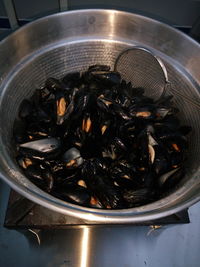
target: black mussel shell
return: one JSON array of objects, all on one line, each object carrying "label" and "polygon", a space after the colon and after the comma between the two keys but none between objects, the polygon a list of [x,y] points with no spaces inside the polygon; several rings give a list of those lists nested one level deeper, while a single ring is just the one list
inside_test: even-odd
[{"label": "black mussel shell", "polygon": [[88,72],[101,71],[110,71],[110,66],[104,65],[93,65],[88,68]]},{"label": "black mussel shell", "polygon": [[86,181],[87,187],[93,192],[94,196],[98,199],[103,207],[106,208],[118,209],[123,208],[124,202],[121,192],[121,190],[110,181],[109,182],[109,177],[105,177],[96,175],[97,176],[94,176],[91,182],[87,178]]},{"label": "black mussel shell", "polygon": [[133,189],[129,190],[125,190],[123,194],[123,196],[126,202],[129,207],[135,207],[149,203],[155,200],[155,192],[149,188],[143,188],[135,190]]},{"label": "black mussel shell", "polygon": [[43,190],[63,200],[71,203],[94,208],[115,209],[132,208],[147,204],[159,199],[174,190],[185,174],[184,167],[187,158],[188,142],[187,136],[191,130],[191,126],[181,125],[176,114],[180,111],[173,106],[172,96],[165,95],[156,100],[146,96],[144,88],[136,87],[128,81],[122,79],[120,73],[111,70],[110,66],[98,64],[88,67],[86,71],[79,72],[70,70],[61,80],[51,77],[47,79],[43,88],[37,89],[29,99],[24,99],[20,105],[13,127],[13,139],[16,144],[16,161],[26,176],[35,184]]},{"label": "black mussel shell", "polygon": [[45,87],[51,91],[53,92],[57,90],[63,90],[65,88],[64,84],[57,79],[50,77],[52,78],[48,78],[45,83]]},{"label": "black mussel shell", "polygon": [[19,145],[19,150],[23,155],[37,158],[37,157],[42,159],[50,157],[59,153],[60,153],[59,150],[61,146],[61,142],[59,139],[55,138],[45,138],[43,139],[32,141],[25,143]]},{"label": "black mussel shell", "polygon": [[78,185],[70,185],[72,186],[64,187],[64,190],[60,190],[59,192],[55,192],[53,193],[55,196],[60,198],[65,201],[72,202],[72,203],[81,205],[88,206],[90,205],[91,195],[88,189]]}]

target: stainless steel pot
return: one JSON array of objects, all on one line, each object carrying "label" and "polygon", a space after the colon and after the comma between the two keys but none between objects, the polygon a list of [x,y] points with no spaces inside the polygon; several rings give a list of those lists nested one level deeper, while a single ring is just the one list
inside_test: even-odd
[{"label": "stainless steel pot", "polygon": [[[134,14],[111,10],[79,10],[52,15],[38,20],[25,26],[12,34],[0,43],[0,168],[1,178],[5,181],[16,191],[33,201],[57,212],[74,216],[91,221],[120,223],[140,222],[166,216],[181,210],[200,200],[200,170],[199,166],[200,154],[200,88],[200,45],[184,34],[166,25],[154,20]],[[86,69],[89,65],[99,63],[113,66],[115,60],[120,51],[133,45],[142,45],[154,51],[165,62],[169,75],[169,79],[172,84],[171,91],[174,95],[175,104],[182,112],[182,121],[192,126],[193,130],[190,140],[190,150],[188,155],[187,172],[181,184],[172,191],[170,195],[154,203],[137,208],[122,210],[96,210],[75,205],[61,201],[42,191],[34,185],[22,174],[13,157],[12,126],[21,100],[31,95],[34,89],[42,85],[47,77],[52,76],[59,78],[69,71]]]}]

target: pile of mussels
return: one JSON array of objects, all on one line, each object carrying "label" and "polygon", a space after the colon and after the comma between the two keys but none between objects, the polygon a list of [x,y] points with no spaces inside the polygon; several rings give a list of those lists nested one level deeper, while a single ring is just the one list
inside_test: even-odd
[{"label": "pile of mussels", "polygon": [[130,82],[126,83],[117,72],[111,71],[109,66],[99,65],[89,66],[87,71],[82,73],[78,72],[68,73],[61,81],[54,78],[48,78],[43,88],[36,90],[30,99],[23,100],[20,106],[18,116],[15,120],[13,134],[16,144],[16,160],[28,178],[40,188],[56,197],[68,202],[88,207],[111,209],[131,208],[152,202],[166,195],[180,180],[184,174],[183,167],[188,144],[186,136],[192,128],[188,126],[180,126],[180,122],[175,115],[178,111],[172,104],[172,96],[164,96],[157,101],[145,96],[143,88],[134,88]]}]

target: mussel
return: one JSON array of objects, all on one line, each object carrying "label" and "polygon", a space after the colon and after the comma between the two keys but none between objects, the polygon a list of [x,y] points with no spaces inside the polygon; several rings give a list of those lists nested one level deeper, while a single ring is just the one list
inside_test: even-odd
[{"label": "mussel", "polygon": [[72,168],[76,167],[75,168],[83,163],[83,158],[82,158],[80,153],[79,150],[74,147],[71,148],[67,151],[64,153],[62,158],[65,163],[67,168]]},{"label": "mussel", "polygon": [[54,195],[55,196],[60,198],[63,200],[77,204],[81,205],[86,206],[90,205],[91,195],[88,189],[82,186],[78,185],[68,185],[68,186],[61,189],[60,189],[58,193],[57,191],[53,193]]},{"label": "mussel", "polygon": [[125,81],[118,72],[113,71],[110,66],[97,64],[88,67],[87,71],[77,72],[71,71],[61,79],[49,77],[42,88],[37,88],[31,97],[21,102],[13,127],[13,139],[16,145],[15,147],[16,161],[26,176],[36,185],[46,192],[67,202],[92,208],[115,209],[133,208],[150,203],[167,195],[176,187],[183,177],[185,172],[184,167],[189,146],[187,136],[192,130],[190,126],[182,125],[177,116],[179,110],[173,106],[173,96],[163,96],[157,101],[145,95],[144,88],[136,87],[130,82]]},{"label": "mussel", "polygon": [[61,152],[59,150],[61,146],[61,142],[60,139],[56,138],[45,138],[43,139],[37,140],[24,143],[19,145],[19,150],[21,154],[35,158],[42,158],[40,159],[51,157]]}]

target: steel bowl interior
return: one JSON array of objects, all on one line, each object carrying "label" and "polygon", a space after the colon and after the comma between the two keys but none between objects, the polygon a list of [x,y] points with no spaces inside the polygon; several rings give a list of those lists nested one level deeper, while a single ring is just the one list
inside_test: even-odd
[{"label": "steel bowl interior", "polygon": [[[129,13],[111,10],[83,10],[79,11],[66,12],[45,17],[27,25],[14,33],[0,43],[0,151],[0,168],[1,176],[11,187],[30,199],[52,210],[93,221],[118,223],[139,222],[151,219],[151,220],[171,214],[187,207],[200,199],[200,169],[199,165],[200,159],[200,91],[199,87],[200,81],[200,45],[185,35],[164,24],[145,17]],[[93,64],[105,64],[113,67],[118,54],[124,49],[135,45],[140,45],[150,49],[164,61],[172,87],[168,93],[174,95],[174,105],[180,109],[181,121],[185,124],[191,125],[193,129],[190,139],[188,158],[186,165],[186,174],[182,182],[166,197],[153,203],[137,208],[121,210],[96,210],[82,207],[61,201],[42,191],[30,182],[22,173],[14,160],[12,134],[13,124],[20,102],[31,95],[35,89],[41,87],[48,77],[60,78],[68,72],[85,70],[89,66]],[[127,69],[127,73],[132,70]]]}]

